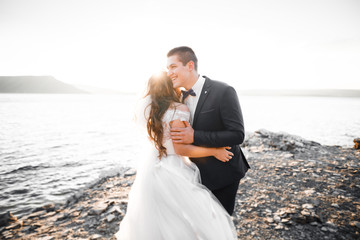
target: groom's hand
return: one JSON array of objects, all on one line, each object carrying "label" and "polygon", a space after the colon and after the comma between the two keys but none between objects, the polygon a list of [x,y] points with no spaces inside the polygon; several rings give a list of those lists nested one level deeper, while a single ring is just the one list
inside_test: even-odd
[{"label": "groom's hand", "polygon": [[194,131],[189,122],[185,121],[182,122],[186,125],[185,126],[184,128],[174,127],[170,129],[171,131],[171,136],[173,143],[188,144],[192,144],[194,141]]}]

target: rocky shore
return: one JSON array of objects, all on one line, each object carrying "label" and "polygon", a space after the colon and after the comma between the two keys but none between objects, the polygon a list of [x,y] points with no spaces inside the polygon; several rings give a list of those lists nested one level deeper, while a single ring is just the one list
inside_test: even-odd
[{"label": "rocky shore", "polygon": [[[264,130],[259,130],[248,136],[242,146],[250,164],[251,168],[239,186],[233,218],[240,239],[360,239],[360,150],[335,146],[324,146],[312,141],[284,133],[274,133]],[[126,213],[128,194],[137,172],[132,169],[125,169],[121,174],[103,179],[89,187],[78,192],[63,205],[49,204],[34,210],[32,214],[17,219],[9,214],[0,218],[0,239],[41,239],[45,240],[60,239],[115,239],[114,234],[119,230],[119,224]]]}]

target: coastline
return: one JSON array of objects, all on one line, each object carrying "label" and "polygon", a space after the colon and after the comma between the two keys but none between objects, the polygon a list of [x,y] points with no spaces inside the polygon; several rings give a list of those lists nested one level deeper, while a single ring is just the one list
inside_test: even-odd
[{"label": "coastline", "polygon": [[[242,147],[251,167],[245,178],[241,180],[237,195],[235,210],[233,218],[240,239],[360,239],[360,151],[354,149],[337,146],[327,146],[292,135],[284,133],[273,133],[262,129],[248,136]],[[128,194],[137,172],[133,169],[125,169],[122,173],[114,176],[103,178],[91,186],[76,193],[63,205],[49,204],[35,210],[30,214],[19,219],[8,220],[8,225],[0,228],[0,239],[115,239],[114,235],[118,230],[119,224],[126,212]]]}]

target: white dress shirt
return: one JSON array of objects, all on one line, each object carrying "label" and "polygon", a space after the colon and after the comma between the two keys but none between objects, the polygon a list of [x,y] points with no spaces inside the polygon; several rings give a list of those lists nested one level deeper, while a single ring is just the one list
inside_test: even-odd
[{"label": "white dress shirt", "polygon": [[186,98],[184,102],[188,107],[190,111],[191,116],[190,120],[190,124],[192,125],[197,104],[201,94],[203,86],[205,82],[205,78],[199,75],[199,77],[198,79],[192,88],[196,95],[197,96],[192,96],[190,95]]}]

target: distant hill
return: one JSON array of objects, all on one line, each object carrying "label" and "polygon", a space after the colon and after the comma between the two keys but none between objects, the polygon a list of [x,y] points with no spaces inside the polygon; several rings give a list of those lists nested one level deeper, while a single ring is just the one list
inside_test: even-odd
[{"label": "distant hill", "polygon": [[87,93],[87,92],[79,89],[71,85],[62,82],[58,80],[51,76],[0,76],[0,93],[61,93],[65,94],[80,93]]},{"label": "distant hill", "polygon": [[284,90],[286,89],[277,90],[273,89],[269,90],[261,89],[255,89],[253,90],[241,90],[239,91],[239,95],[248,96],[300,96],[307,97],[311,96],[318,97],[360,97],[360,90],[342,89],[318,89],[298,90],[292,89]]}]

